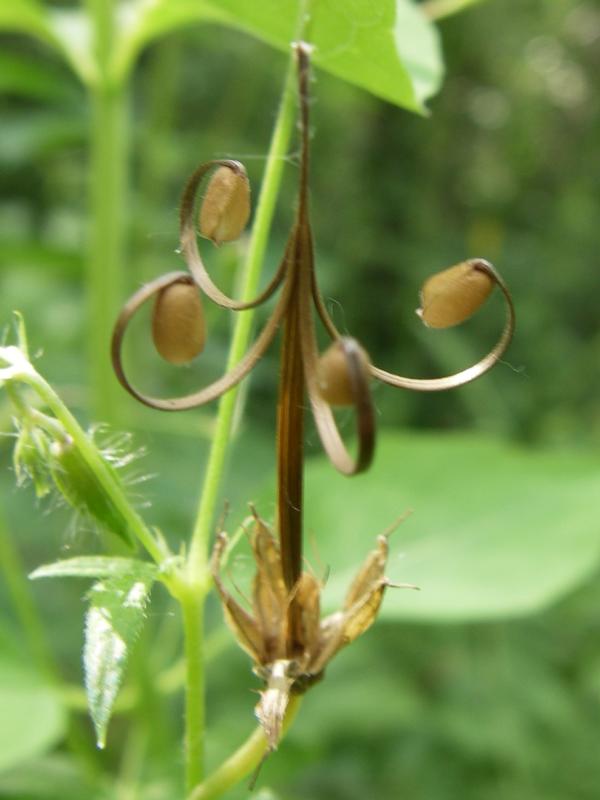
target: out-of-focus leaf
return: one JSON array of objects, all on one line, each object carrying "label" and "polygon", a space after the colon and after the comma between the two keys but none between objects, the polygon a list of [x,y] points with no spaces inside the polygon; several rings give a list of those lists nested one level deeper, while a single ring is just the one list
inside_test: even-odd
[{"label": "out-of-focus leaf", "polygon": [[136,559],[121,557],[95,556],[82,556],[63,560],[41,566],[32,572],[29,577],[35,579],[49,577],[69,577],[100,578],[127,577],[137,579],[142,576],[146,580],[153,580],[157,573],[157,567],[150,563]]},{"label": "out-of-focus leaf", "polygon": [[89,800],[103,796],[100,789],[92,784],[91,779],[83,773],[69,757],[61,755],[51,755],[27,762],[20,767],[4,772],[0,776],[0,797],[27,800],[34,798],[42,800],[80,800],[84,797]]},{"label": "out-of-focus leaf", "polygon": [[7,173],[23,165],[30,165],[30,163],[62,150],[66,147],[81,146],[85,136],[84,119],[69,113],[57,113],[53,111],[43,111],[39,112],[30,112],[26,115],[5,115],[0,133],[0,164]]},{"label": "out-of-focus leaf", "polygon": [[66,715],[55,690],[47,683],[46,679],[32,668],[30,663],[3,648],[0,654],[0,705],[2,722],[0,726],[0,770],[5,770],[44,753],[57,744],[65,734],[66,726]]},{"label": "out-of-focus leaf", "polygon": [[[443,69],[437,34],[434,28],[417,6],[409,0],[353,0],[345,3],[322,2],[313,4],[306,37],[315,47],[313,59],[318,66],[389,101],[412,110],[422,110],[424,101],[439,89]],[[138,3],[122,21],[120,45],[117,50],[115,69],[120,76],[131,67],[139,50],[155,38],[176,28],[196,22],[218,22],[240,28],[286,52],[298,35],[298,0],[263,0],[259,4],[253,0],[158,0],[154,4]]]},{"label": "out-of-focus leaf", "polygon": [[70,97],[72,87],[59,72],[50,68],[36,58],[20,54],[5,52],[0,52],[0,92],[8,94],[9,93],[44,101],[59,101]]},{"label": "out-of-focus leaf", "polygon": [[35,0],[10,0],[10,2],[3,2],[0,8],[0,29],[22,33],[38,38],[49,44],[57,45],[53,34],[49,15],[43,5]]},{"label": "out-of-focus leaf", "polygon": [[115,575],[98,582],[92,588],[90,594],[90,604],[86,617],[84,656],[85,680],[90,713],[96,729],[98,747],[105,747],[106,730],[131,648],[140,632],[145,618],[145,612],[154,577],[143,564],[141,569],[125,575]]},{"label": "out-of-focus leaf", "polygon": [[428,18],[437,20],[449,16],[453,15],[477,3],[481,2],[481,0],[426,0],[422,5],[422,9]]},{"label": "out-of-focus leaf", "polygon": [[321,558],[331,567],[331,577],[327,589],[328,605],[337,608],[363,556],[373,546],[374,538],[407,508],[415,512],[393,535],[387,573],[392,581],[416,583],[422,591],[388,590],[381,614],[389,619],[446,622],[504,618],[538,612],[591,576],[600,557],[600,475],[597,458],[571,453],[536,452],[473,435],[420,434],[396,435],[381,435],[373,469],[349,483],[321,459],[310,463],[307,470],[306,529],[314,531]]},{"label": "out-of-focus leaf", "polygon": [[82,80],[88,82],[96,78],[97,72],[92,55],[89,19],[86,14],[78,10],[58,9],[49,9],[36,0],[7,0],[0,5],[0,30],[13,31],[34,37],[55,48],[62,54]]}]

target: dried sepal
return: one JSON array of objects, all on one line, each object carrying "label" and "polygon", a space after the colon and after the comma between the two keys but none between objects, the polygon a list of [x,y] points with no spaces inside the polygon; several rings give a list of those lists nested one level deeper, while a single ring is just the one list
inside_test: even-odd
[{"label": "dried sepal", "polygon": [[340,649],[353,641],[368,629],[375,620],[387,586],[391,585],[385,575],[388,552],[388,534],[379,536],[376,546],[367,556],[347,592],[342,609],[321,619],[320,610],[321,582],[309,572],[303,572],[294,587],[288,592],[283,581],[278,545],[271,531],[264,521],[253,510],[254,522],[251,543],[256,564],[252,601],[252,615],[244,610],[224,588],[220,575],[220,564],[227,541],[225,534],[219,534],[211,559],[213,576],[224,607],[225,617],[241,646],[253,659],[255,673],[266,683],[255,710],[258,719],[265,732],[269,751],[276,749],[291,694],[303,692],[321,678],[327,665]]},{"label": "dried sepal", "polygon": [[199,229],[202,236],[211,240],[216,245],[237,239],[246,227],[250,213],[250,188],[245,168],[238,162],[232,162],[236,167],[222,165],[218,167],[211,177],[201,204],[199,216]]},{"label": "dried sepal", "polygon": [[285,653],[285,638],[286,630],[285,621],[288,605],[288,596],[283,576],[279,546],[268,527],[255,513],[255,525],[251,538],[251,542],[257,569],[253,583],[253,609],[257,625],[262,635],[262,651],[261,662],[267,662],[279,658]]},{"label": "dried sepal", "polygon": [[298,676],[298,664],[294,660],[286,659],[280,659],[273,662],[263,674],[267,686],[260,693],[260,699],[255,708],[255,714],[266,736],[269,751],[276,750],[281,736],[283,723],[288,705],[292,688]]},{"label": "dried sepal", "polygon": [[190,280],[181,280],[162,288],[155,297],[152,318],[152,338],[158,353],[167,361],[176,365],[188,363],[201,353],[204,348],[206,339],[206,328],[203,309],[198,289]]},{"label": "dried sepal", "polygon": [[251,657],[257,663],[263,663],[263,640],[262,633],[256,620],[241,606],[237,602],[226,589],[220,576],[220,565],[228,540],[227,535],[222,531],[217,538],[213,550],[211,561],[211,570],[214,582],[222,603],[226,622],[234,634],[239,644]]},{"label": "dried sepal", "polygon": [[475,313],[485,302],[493,290],[495,283],[487,269],[489,265],[480,259],[469,259],[432,276],[424,284],[420,292],[421,308],[417,310],[417,314],[427,326],[434,328],[448,328],[462,323]]}]

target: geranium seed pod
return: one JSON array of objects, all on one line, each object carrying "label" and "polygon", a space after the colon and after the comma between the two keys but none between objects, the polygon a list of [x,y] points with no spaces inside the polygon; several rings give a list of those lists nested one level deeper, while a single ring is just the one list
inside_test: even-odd
[{"label": "geranium seed pod", "polygon": [[366,379],[367,372],[368,358],[365,352],[355,340],[351,339],[337,340],[323,353],[318,362],[318,377],[320,394],[329,405],[342,407],[352,405],[355,401],[355,393],[352,369],[355,368],[362,373],[356,376],[356,380]]},{"label": "geranium seed pod", "polygon": [[446,328],[462,323],[481,307],[494,288],[494,281],[488,269],[488,263],[480,259],[471,259],[431,276],[424,284],[420,292],[421,306],[417,313],[426,325],[433,328]]},{"label": "geranium seed pod", "polygon": [[[127,520],[106,491],[96,472],[88,463],[75,443],[70,441],[54,441],[50,447],[52,477],[57,488],[64,498],[77,512],[89,514],[94,519],[129,545],[134,545]],[[115,472],[111,466],[107,465],[110,470]]]},{"label": "geranium seed pod", "polygon": [[167,361],[173,364],[181,364],[188,363],[204,349],[206,333],[203,309],[199,293],[194,284],[180,281],[163,288],[158,294],[155,300],[152,318],[152,337],[158,353]]},{"label": "geranium seed pod", "polygon": [[199,229],[202,236],[211,240],[216,245],[237,239],[245,228],[250,214],[250,191],[248,179],[244,167],[240,164],[237,170],[221,165],[213,174],[209,182],[200,208],[199,219]]}]

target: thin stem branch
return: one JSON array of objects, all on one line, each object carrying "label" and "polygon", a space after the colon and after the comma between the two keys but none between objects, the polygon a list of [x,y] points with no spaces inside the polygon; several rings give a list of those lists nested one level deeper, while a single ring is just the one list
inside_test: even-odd
[{"label": "thin stem branch", "polygon": [[183,617],[186,669],[185,698],[185,738],[186,784],[188,793],[203,780],[205,772],[204,736],[205,730],[205,699],[204,695],[205,673],[204,642],[204,612],[203,608],[205,593],[191,589],[181,594],[179,598]]},{"label": "thin stem branch", "polygon": [[[188,800],[212,800],[221,796],[229,789],[237,784],[245,777],[250,774],[259,767],[267,752],[267,741],[263,729],[258,727],[235,753],[220,766],[200,785],[189,795]],[[300,707],[302,696],[294,695],[290,699],[283,725],[282,736],[283,736],[295,717]]]},{"label": "thin stem branch", "polygon": [[90,89],[91,117],[91,141],[89,189],[90,195],[90,224],[86,282],[88,331],[88,354],[91,383],[92,417],[105,422],[114,422],[118,417],[117,412],[122,394],[113,375],[109,357],[111,333],[121,300],[123,277],[122,271],[126,209],[126,194],[129,139],[127,94],[124,87],[112,88],[102,82]]},{"label": "thin stem branch", "polygon": [[93,39],[92,46],[97,66],[96,79],[89,84],[90,120],[90,165],[89,188],[90,222],[86,279],[88,332],[88,354],[90,374],[92,415],[95,419],[115,423],[120,402],[120,394],[108,357],[112,324],[116,316],[122,295],[122,269],[125,232],[127,173],[129,150],[127,90],[124,80],[116,82],[112,79],[111,66],[116,27],[115,0],[87,0],[88,11],[93,27]]},{"label": "thin stem branch", "polygon": [[58,681],[58,676],[55,661],[45,631],[43,623],[39,615],[33,599],[30,586],[25,574],[25,570],[15,547],[4,519],[0,517],[0,569],[16,614],[26,637],[31,653],[39,668],[53,681]]},{"label": "thin stem branch", "polygon": [[[210,535],[227,451],[233,425],[238,389],[234,388],[221,398],[214,435],[207,465],[187,562],[187,588],[180,596],[184,621],[185,646],[187,661],[185,695],[186,709],[185,742],[187,784],[190,790],[202,780],[204,773],[204,760],[205,682],[202,634],[204,623],[204,598],[210,582],[208,571],[208,558]],[[276,201],[282,177],[285,156],[289,146],[295,113],[294,92],[294,61],[291,57],[279,110],[271,141],[245,269],[245,278],[242,296],[246,298],[253,296],[258,286]],[[239,315],[235,328],[228,361],[227,369],[236,364],[247,349],[252,329],[253,311],[249,310]]]},{"label": "thin stem branch", "polygon": [[[294,92],[294,59],[291,58],[282,98],[269,150],[265,172],[258,203],[251,241],[246,262],[246,277],[242,297],[247,298],[255,294],[259,281],[274,211],[275,204],[281,181],[285,157],[289,146],[295,113]],[[238,389],[234,388],[220,399],[216,426],[205,474],[188,560],[190,581],[199,580],[205,571],[210,537],[222,474],[233,422]],[[238,315],[227,365],[228,370],[239,361],[247,348],[252,328],[254,312],[249,310]]]}]

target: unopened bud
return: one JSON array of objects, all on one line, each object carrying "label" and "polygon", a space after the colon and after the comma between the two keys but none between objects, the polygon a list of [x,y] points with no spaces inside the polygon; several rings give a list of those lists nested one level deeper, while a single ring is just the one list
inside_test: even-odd
[{"label": "unopened bud", "polygon": [[152,337],[158,353],[167,361],[173,364],[184,364],[196,357],[204,349],[206,334],[204,315],[199,293],[194,283],[178,282],[166,287],[159,292],[155,300],[152,318]]},{"label": "unopened bud", "polygon": [[365,377],[368,363],[368,358],[364,350],[352,338],[334,342],[320,357],[318,365],[318,376],[320,395],[331,406],[348,406],[353,404],[355,400],[355,392],[352,372],[353,366],[363,373],[356,376],[357,380]]},{"label": "unopened bud", "polygon": [[420,292],[421,306],[417,313],[426,325],[433,328],[446,328],[462,323],[481,307],[494,288],[494,281],[487,269],[488,263],[480,259],[471,259],[431,276],[424,284]]},{"label": "unopened bud", "polygon": [[[62,442],[54,441],[50,448],[52,477],[58,490],[71,507],[81,513],[86,513],[129,545],[133,544],[127,520],[112,499],[94,470],[86,460],[79,449],[72,440]],[[107,465],[111,471],[114,469]]]},{"label": "unopened bud", "polygon": [[213,174],[209,182],[200,208],[199,221],[200,234],[204,237],[210,239],[216,245],[237,239],[245,228],[250,214],[250,190],[247,175],[241,163],[238,170],[225,166],[220,166]]},{"label": "unopened bud", "polygon": [[48,455],[49,443],[47,437],[41,429],[25,425],[19,432],[16,444],[13,453],[13,465],[18,487],[22,485],[28,480],[32,480],[36,495],[40,499],[50,492],[52,484],[48,468]]}]

